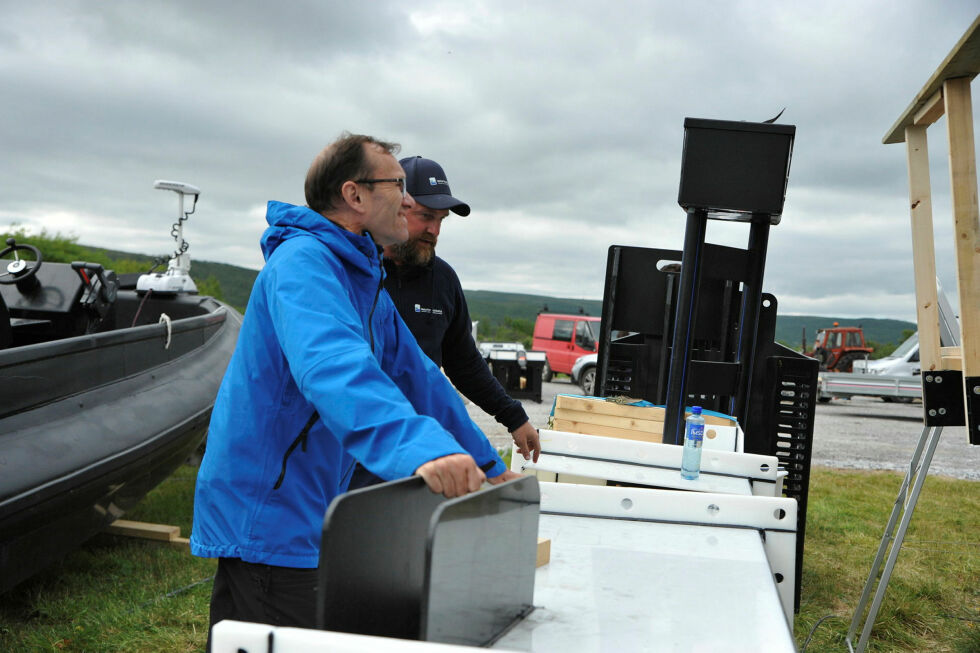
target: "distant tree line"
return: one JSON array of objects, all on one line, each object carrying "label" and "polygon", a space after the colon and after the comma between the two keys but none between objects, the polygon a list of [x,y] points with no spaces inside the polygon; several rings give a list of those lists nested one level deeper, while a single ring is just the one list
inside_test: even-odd
[{"label": "distant tree line", "polygon": [[496,323],[489,318],[471,315],[471,320],[478,320],[477,335],[477,340],[481,342],[521,342],[529,351],[532,347],[534,321],[529,319],[505,317],[500,323]]}]

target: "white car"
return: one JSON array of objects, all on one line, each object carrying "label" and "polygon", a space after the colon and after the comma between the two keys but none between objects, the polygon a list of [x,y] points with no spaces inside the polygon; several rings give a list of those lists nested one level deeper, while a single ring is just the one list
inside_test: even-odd
[{"label": "white car", "polygon": [[572,382],[579,384],[582,389],[583,394],[587,396],[592,396],[596,388],[595,384],[597,363],[597,353],[592,353],[581,356],[577,359],[573,365],[571,372]]},{"label": "white car", "polygon": [[918,336],[916,332],[898,347],[893,353],[886,357],[875,360],[859,360],[854,363],[853,372],[859,374],[871,374],[891,376],[908,376],[920,374],[920,364],[918,340]]}]

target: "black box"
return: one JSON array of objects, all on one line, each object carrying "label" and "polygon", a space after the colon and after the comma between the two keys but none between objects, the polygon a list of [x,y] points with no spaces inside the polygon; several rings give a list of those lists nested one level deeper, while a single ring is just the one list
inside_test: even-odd
[{"label": "black box", "polygon": [[508,351],[490,351],[488,363],[492,374],[511,398],[518,400],[527,399],[540,403],[542,402],[542,375],[546,357],[545,352],[532,351],[528,352]]},{"label": "black box", "polygon": [[703,209],[713,218],[747,220],[752,213],[769,214],[776,225],[783,208],[796,126],[788,125],[686,118],[684,123],[685,131],[678,202],[685,209]]}]

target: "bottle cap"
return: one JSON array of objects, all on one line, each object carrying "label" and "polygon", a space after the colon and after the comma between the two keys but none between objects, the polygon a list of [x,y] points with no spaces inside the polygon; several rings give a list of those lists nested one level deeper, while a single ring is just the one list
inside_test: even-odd
[{"label": "bottle cap", "polygon": [[691,408],[691,412],[695,415],[700,415],[702,412],[702,408],[699,406],[692,406]]}]

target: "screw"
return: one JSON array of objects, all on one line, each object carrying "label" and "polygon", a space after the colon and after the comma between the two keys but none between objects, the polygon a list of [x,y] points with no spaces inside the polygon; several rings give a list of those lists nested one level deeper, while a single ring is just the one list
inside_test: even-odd
[{"label": "screw", "polygon": [[940,408],[938,411],[940,415],[945,415],[947,411],[946,410],[945,408]]},{"label": "screw", "polygon": [[932,375],[926,375],[925,380],[930,383],[934,380],[933,379]]},{"label": "screw", "polygon": [[931,408],[928,412],[929,415],[934,417],[937,413],[936,414],[936,410],[932,409]]},{"label": "screw", "polygon": [[974,386],[973,389],[973,393],[976,394],[980,394],[980,386]]},{"label": "screw", "polygon": [[943,382],[943,377],[937,375],[935,378],[935,382],[938,384]]}]

